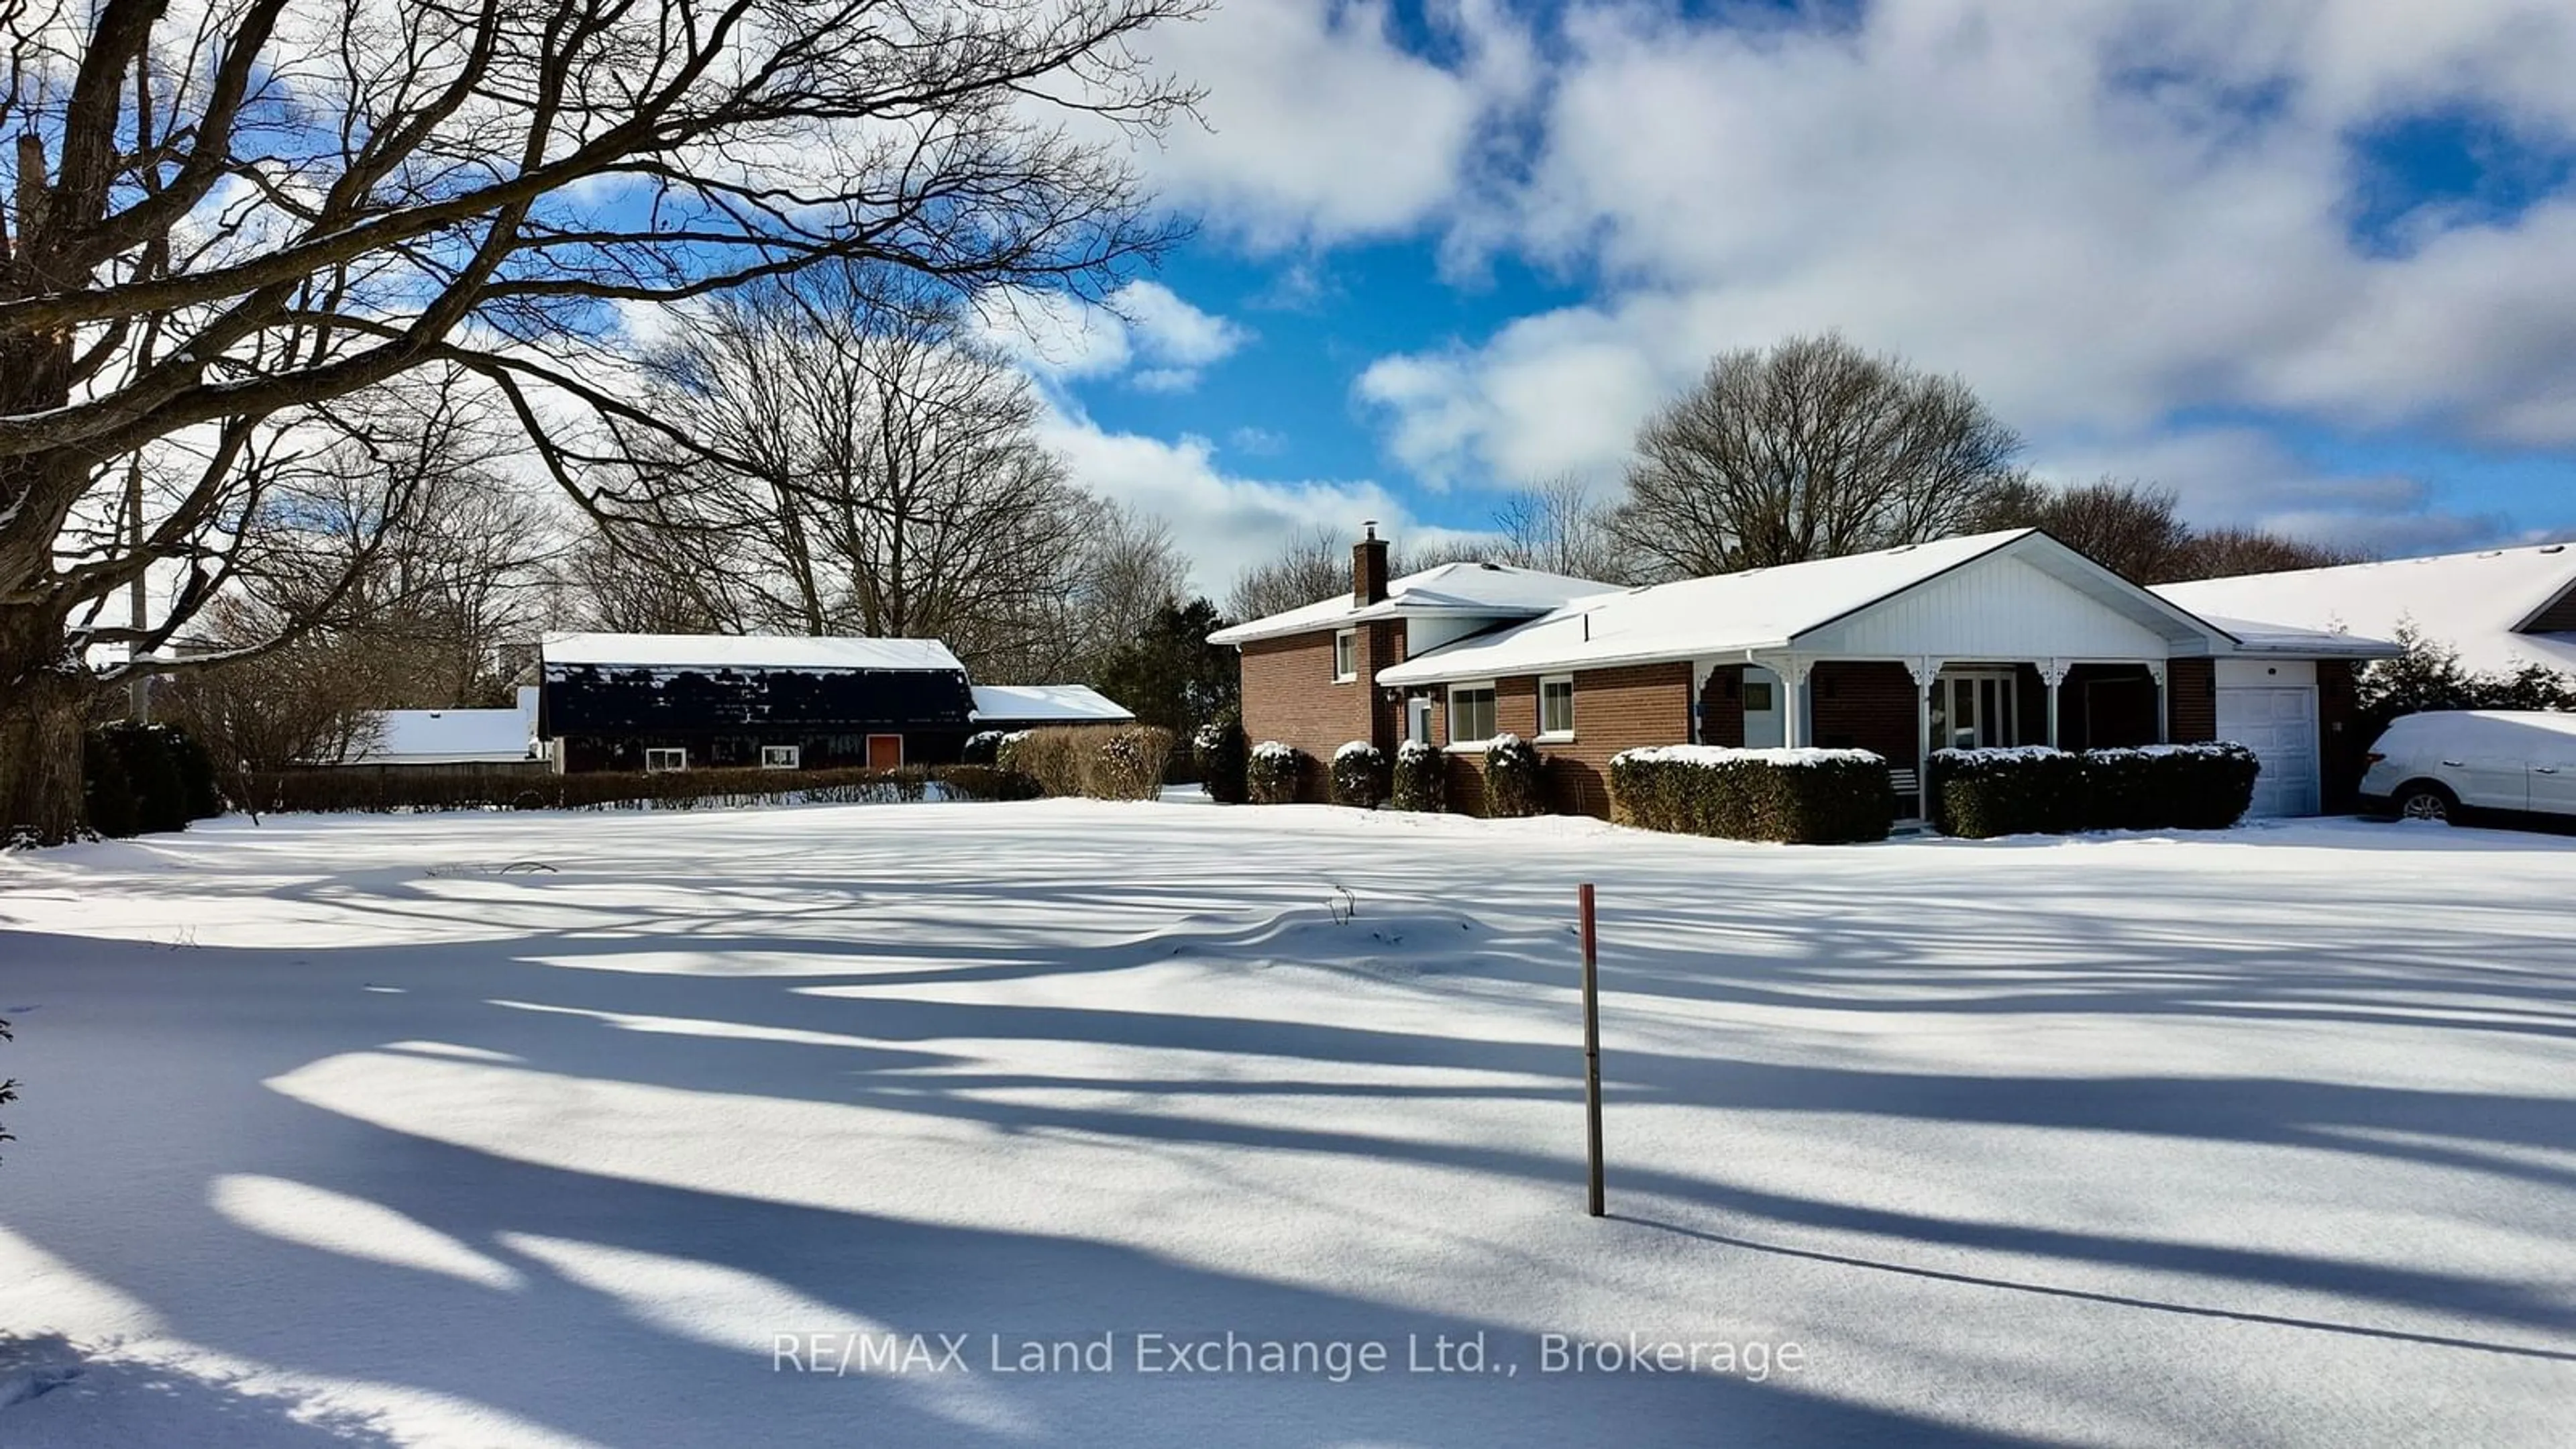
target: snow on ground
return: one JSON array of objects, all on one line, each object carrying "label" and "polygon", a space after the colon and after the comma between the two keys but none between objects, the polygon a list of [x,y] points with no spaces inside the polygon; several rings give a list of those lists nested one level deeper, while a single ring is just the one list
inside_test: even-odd
[{"label": "snow on ground", "polygon": [[[2566,1443],[2576,1439],[2576,840],[2332,821],[2184,837],[1781,848],[1659,837],[1581,821],[1486,822],[1327,810],[1047,802],[713,812],[288,818],[0,859],[0,1073],[23,1081],[0,1154],[0,1445],[1767,1444],[2037,1440],[2140,1444]],[[1573,885],[1600,883],[1611,1220],[1583,1216]],[[1627,1342],[1701,1343],[1699,1373],[1551,1372],[1548,1336]],[[964,1335],[962,1367],[881,1363],[882,1334]],[[993,1372],[992,1337],[1072,1343],[1049,1374]],[[1144,1372],[1147,1335],[1219,1344],[1204,1373]],[[1258,1344],[1317,1343],[1302,1372],[1263,1372]]]}]

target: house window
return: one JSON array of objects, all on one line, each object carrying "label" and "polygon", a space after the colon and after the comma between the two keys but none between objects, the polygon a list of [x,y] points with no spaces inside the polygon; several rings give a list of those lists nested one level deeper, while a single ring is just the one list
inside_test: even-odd
[{"label": "house window", "polygon": [[687,751],[681,748],[647,748],[644,752],[645,770],[649,773],[684,771],[687,767]]},{"label": "house window", "polygon": [[1413,696],[1408,702],[1407,719],[1407,740],[1427,745],[1432,742],[1432,710],[1433,702],[1428,695]]},{"label": "house window", "polygon": [[762,745],[760,756],[760,768],[790,770],[799,769],[801,761],[801,747],[796,745]]},{"label": "house window", "polygon": [[1936,680],[1929,699],[1931,735],[1935,748],[1975,749],[2008,746],[2017,743],[2018,702],[2016,673],[2010,670],[1943,671]]},{"label": "house window", "polygon": [[1571,675],[1542,678],[1539,683],[1539,727],[1541,739],[1571,739],[1574,734],[1574,682]]},{"label": "house window", "polygon": [[1773,707],[1773,690],[1770,682],[1746,680],[1742,686],[1743,709],[1749,713],[1768,713]]},{"label": "house window", "polygon": [[1358,670],[1356,630],[1341,630],[1334,636],[1333,669],[1336,682],[1348,682],[1356,679]]},{"label": "house window", "polygon": [[1448,695],[1449,744],[1456,745],[1474,743],[1490,739],[1496,734],[1496,692],[1493,684],[1489,682],[1475,685],[1452,686]]}]

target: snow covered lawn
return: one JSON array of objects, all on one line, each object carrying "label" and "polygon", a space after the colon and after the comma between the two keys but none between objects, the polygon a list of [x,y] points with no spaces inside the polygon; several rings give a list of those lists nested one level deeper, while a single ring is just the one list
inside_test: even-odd
[{"label": "snow covered lawn", "polygon": [[[2576,1443],[2576,839],[2335,821],[2182,837],[1755,848],[1557,820],[1490,823],[1327,810],[1046,802],[635,814],[297,818],[0,859],[0,1074],[23,1082],[0,1154],[0,1445],[1764,1444],[2042,1440],[2140,1444]],[[1611,1220],[1584,1217],[1573,902],[1580,879],[1600,884]],[[1609,1371],[1632,1344],[1698,1355],[1699,1372]]]}]

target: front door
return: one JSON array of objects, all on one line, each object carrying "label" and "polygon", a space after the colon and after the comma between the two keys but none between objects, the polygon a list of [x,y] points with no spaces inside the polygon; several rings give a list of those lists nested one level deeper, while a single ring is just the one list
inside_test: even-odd
[{"label": "front door", "polygon": [[872,734],[867,737],[867,763],[869,768],[879,770],[893,770],[903,765],[903,740],[900,734]]},{"label": "front door", "polygon": [[1974,749],[2014,745],[2017,719],[2016,676],[2009,670],[1944,671],[1938,676],[1930,696],[1931,734],[1933,748]]},{"label": "front door", "polygon": [[1744,668],[1741,686],[1743,701],[1743,745],[1751,749],[1781,748],[1785,742],[1785,692],[1779,677],[1770,670],[1756,666]]}]

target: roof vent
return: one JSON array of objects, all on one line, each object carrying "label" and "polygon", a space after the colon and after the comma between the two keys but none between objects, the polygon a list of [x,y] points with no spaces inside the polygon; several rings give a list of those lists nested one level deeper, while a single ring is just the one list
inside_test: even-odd
[{"label": "roof vent", "polygon": [[1479,567],[1484,570],[1497,572],[1502,571],[1502,565],[1490,560],[1484,560],[1479,562]]},{"label": "roof vent", "polygon": [[2541,547],[2538,551],[2544,554],[2555,554],[2563,552],[2566,548],[2566,544],[2549,544]]}]

